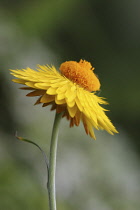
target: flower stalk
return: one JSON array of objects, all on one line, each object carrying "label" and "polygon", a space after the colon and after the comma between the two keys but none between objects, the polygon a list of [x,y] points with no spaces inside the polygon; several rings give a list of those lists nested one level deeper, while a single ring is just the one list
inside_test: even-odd
[{"label": "flower stalk", "polygon": [[55,183],[55,179],[56,167],[56,163],[57,147],[58,140],[59,124],[62,117],[62,113],[56,113],[55,117],[54,122],[52,133],[50,149],[49,167],[49,171],[48,184],[48,190],[49,200],[49,204],[50,210],[56,210],[56,200]]}]

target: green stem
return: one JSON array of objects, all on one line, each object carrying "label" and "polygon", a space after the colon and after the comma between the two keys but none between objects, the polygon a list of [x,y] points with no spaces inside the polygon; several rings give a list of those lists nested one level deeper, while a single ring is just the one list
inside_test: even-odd
[{"label": "green stem", "polygon": [[55,179],[56,163],[57,148],[58,136],[59,126],[60,120],[62,116],[62,113],[56,113],[53,127],[51,140],[50,151],[49,168],[48,186],[49,202],[50,210],[56,210],[56,203],[55,186]]}]

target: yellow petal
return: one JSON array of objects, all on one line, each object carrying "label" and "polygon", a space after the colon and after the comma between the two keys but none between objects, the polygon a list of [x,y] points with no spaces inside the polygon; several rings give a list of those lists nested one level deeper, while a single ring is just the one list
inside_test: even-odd
[{"label": "yellow petal", "polygon": [[72,107],[67,106],[68,111],[71,117],[73,118],[75,115],[77,111],[77,106],[76,105]]},{"label": "yellow petal", "polygon": [[66,85],[62,86],[59,86],[59,88],[57,88],[56,93],[58,94],[65,93],[67,90],[68,86]]},{"label": "yellow petal", "polygon": [[56,95],[56,89],[51,87],[47,90],[47,94],[52,95]]},{"label": "yellow petal", "polygon": [[66,102],[69,107],[73,107],[75,104],[75,100],[69,102],[67,98],[66,101]]},{"label": "yellow petal", "polygon": [[45,94],[41,97],[40,102],[43,103],[48,103],[54,101],[54,96]]},{"label": "yellow petal", "polygon": [[34,86],[39,89],[47,90],[50,86],[50,84],[48,83],[35,83]]},{"label": "yellow petal", "polygon": [[[67,85],[68,81],[66,80],[58,79],[60,80],[51,81],[51,87],[58,87],[58,92],[59,94],[62,90],[63,93],[66,89],[67,87],[66,83]],[[59,91],[59,90],[60,90],[60,91]]]},{"label": "yellow petal", "polygon": [[12,81],[16,83],[23,84],[25,84],[26,81],[21,79],[13,79]]},{"label": "yellow petal", "polygon": [[64,93],[61,93],[57,95],[57,100],[61,100],[65,98],[65,97]]},{"label": "yellow petal", "polygon": [[58,104],[65,104],[66,103],[65,99],[59,100],[58,101],[57,96],[55,96],[55,103]]},{"label": "yellow petal", "polygon": [[26,82],[25,84],[30,87],[35,88],[34,82]]},{"label": "yellow petal", "polygon": [[77,96],[75,99],[75,101],[78,107],[81,112],[83,111],[83,107],[78,98]]}]

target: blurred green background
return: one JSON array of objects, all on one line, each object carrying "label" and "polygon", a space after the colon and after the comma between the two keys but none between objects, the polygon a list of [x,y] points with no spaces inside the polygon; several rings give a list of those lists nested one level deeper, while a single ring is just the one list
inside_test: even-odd
[{"label": "blurred green background", "polygon": [[73,209],[80,210],[140,210],[140,143],[139,139],[140,113],[139,81],[140,73],[139,69],[140,63],[140,0],[120,0],[116,1],[106,0],[42,0],[38,1],[16,0],[10,1],[0,0],[0,93],[1,97],[0,102],[0,209],[5,210],[44,210],[48,209],[48,205],[46,185],[47,180],[45,164],[39,151],[33,146],[23,142],[18,142],[14,136],[16,130],[19,135],[35,141],[48,153],[54,113],[49,111],[49,107],[33,106],[35,99],[25,97],[26,91],[19,90],[20,85],[11,82],[12,77],[9,73],[9,69],[21,69],[27,67],[35,68],[36,64],[53,64],[58,68],[61,63],[67,60],[74,60],[79,61],[81,58],[91,62],[95,68],[95,72],[99,77],[102,85],[100,96],[106,97],[109,102],[109,106],[107,108],[112,111],[107,113],[120,133],[112,136],[103,131],[96,131],[97,141],[94,141],[86,135],[82,125],[77,128],[69,128],[69,123],[63,119],[61,123],[58,152],[56,182],[57,192],[57,202],[58,210],[69,210]]}]

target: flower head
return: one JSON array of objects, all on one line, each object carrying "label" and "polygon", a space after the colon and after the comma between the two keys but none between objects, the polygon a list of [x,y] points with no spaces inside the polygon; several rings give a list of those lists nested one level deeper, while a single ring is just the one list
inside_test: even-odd
[{"label": "flower head", "polygon": [[27,86],[20,89],[30,90],[31,92],[26,95],[29,96],[39,96],[39,97],[35,104],[40,104],[41,102],[43,107],[51,105],[51,110],[56,110],[57,113],[63,112],[63,117],[66,117],[70,122],[70,127],[74,126],[74,125],[78,126],[82,120],[86,133],[95,139],[94,128],[98,129],[102,129],[106,130],[109,134],[117,133],[117,131],[105,113],[106,110],[99,105],[108,103],[102,98],[97,96],[96,93],[100,88],[100,83],[97,77],[93,72],[94,68],[93,69],[90,63],[84,60],[80,60],[80,62],[71,61],[67,61],[61,64],[59,73],[54,66],[45,66],[38,65],[37,71],[30,68],[19,70],[11,70],[13,76],[19,78],[12,81],[25,85]]}]

